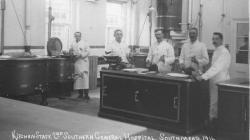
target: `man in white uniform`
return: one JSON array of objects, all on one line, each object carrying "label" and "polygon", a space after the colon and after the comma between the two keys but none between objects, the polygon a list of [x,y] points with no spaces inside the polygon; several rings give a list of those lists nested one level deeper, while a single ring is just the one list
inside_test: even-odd
[{"label": "man in white uniform", "polygon": [[[198,29],[196,28],[191,28],[189,31],[189,38],[188,42],[184,43],[182,47],[181,52],[179,59],[179,62],[182,69],[187,70],[200,68],[199,69],[202,71],[204,66],[208,64],[209,63],[209,59],[206,46],[205,44],[197,40],[198,33]],[[190,73],[189,71],[188,73]]]},{"label": "man in white uniform", "polygon": [[85,95],[84,99],[88,100],[90,99],[88,94],[89,90],[89,61],[88,57],[90,53],[89,48],[89,46],[85,41],[81,40],[81,32],[75,32],[74,36],[75,38],[75,42],[73,42],[70,49],[70,53],[71,53],[77,57],[74,65],[75,69],[75,75],[74,89],[79,91],[79,98],[83,98],[83,91]]},{"label": "man in white uniform", "polygon": [[115,40],[106,47],[105,51],[106,55],[117,56],[121,57],[121,61],[125,63],[129,63],[128,59],[130,51],[130,50],[127,44],[123,41],[122,40],[123,34],[121,30],[119,29],[118,29],[114,31],[114,34]]},{"label": "man in white uniform", "polygon": [[213,43],[215,47],[215,50],[212,57],[212,64],[210,68],[203,74],[200,76],[195,77],[200,81],[202,80],[206,80],[210,79],[210,108],[209,115],[210,121],[212,121],[217,118],[218,98],[218,94],[217,83],[225,81],[230,79],[229,72],[229,70],[231,62],[231,58],[230,54],[228,50],[223,44],[223,36],[221,33],[215,32],[213,35]]},{"label": "man in white uniform", "polygon": [[170,64],[172,64],[174,62],[175,58],[173,46],[166,42],[166,40],[164,40],[164,34],[162,29],[156,29],[155,32],[155,36],[157,40],[152,46],[150,46],[148,55],[146,59],[147,64],[152,66],[157,67],[156,70],[158,69],[159,72],[169,72],[171,71],[171,67]]}]

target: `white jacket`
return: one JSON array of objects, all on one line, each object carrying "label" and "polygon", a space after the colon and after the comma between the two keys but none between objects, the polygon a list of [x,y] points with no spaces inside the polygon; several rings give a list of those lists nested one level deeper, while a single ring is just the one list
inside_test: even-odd
[{"label": "white jacket", "polygon": [[[147,57],[146,60],[147,61],[151,62],[152,64],[156,64],[158,67],[159,72],[167,72],[171,71],[171,67],[170,64],[172,64],[174,62],[175,58],[173,46],[168,43],[164,40],[161,42],[160,43],[156,42],[149,48],[149,52]],[[164,61],[166,62],[160,61],[160,58],[163,56],[164,56]]]},{"label": "white jacket", "polygon": [[218,47],[214,51],[212,59],[212,64],[210,68],[209,68],[207,72],[205,72],[202,76],[202,78],[206,80],[210,79],[215,83],[216,83],[230,79],[229,73],[229,69],[231,62],[231,57],[229,51],[224,47],[226,46],[222,45]]},{"label": "white jacket", "polygon": [[128,46],[125,42],[118,43],[115,39],[112,43],[108,44],[108,45],[105,49],[106,52],[112,52],[108,55],[115,56],[120,56],[122,60],[122,62],[128,63],[128,61],[127,57],[130,51],[130,50]]},{"label": "white jacket", "polygon": [[193,43],[189,42],[191,41],[185,43],[182,47],[181,52],[179,59],[179,62],[184,64],[186,68],[187,67],[190,67],[192,62],[191,63],[191,58],[195,56],[195,57],[199,63],[200,66],[202,67],[208,64],[209,62],[209,57],[207,51],[206,45],[203,43],[197,40]]},{"label": "white jacket", "polygon": [[231,57],[229,51],[224,47],[226,46],[222,45],[218,47],[214,51],[212,59],[212,64],[208,71],[203,74],[202,77],[202,78],[206,80],[210,79],[210,85],[209,83],[210,91],[210,109],[209,113],[210,119],[217,118],[218,114],[218,88],[216,84],[220,82],[225,81],[230,79],[229,73],[229,69],[231,62]]}]

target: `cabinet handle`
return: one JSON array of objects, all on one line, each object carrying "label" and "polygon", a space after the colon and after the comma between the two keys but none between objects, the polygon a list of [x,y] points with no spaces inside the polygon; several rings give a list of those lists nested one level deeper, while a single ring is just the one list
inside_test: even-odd
[{"label": "cabinet handle", "polygon": [[105,92],[107,88],[107,86],[103,86],[102,89],[103,92]]},{"label": "cabinet handle", "polygon": [[107,86],[103,86],[102,89],[102,96],[107,96],[108,94],[106,92]]},{"label": "cabinet handle", "polygon": [[245,109],[244,114],[244,121],[247,121],[247,113]]},{"label": "cabinet handle", "polygon": [[178,97],[174,97],[173,100],[173,107],[174,109],[178,109]]},{"label": "cabinet handle", "polygon": [[134,100],[135,102],[139,102],[138,96],[139,92],[137,89],[134,93]]},{"label": "cabinet handle", "polygon": [[248,96],[246,97],[244,97],[244,120],[246,124],[248,121],[248,113],[249,107],[248,100]]},{"label": "cabinet handle", "polygon": [[248,114],[246,109],[248,108],[245,108],[244,115],[244,130],[246,133],[249,129],[248,128],[248,122],[249,124],[248,119]]},{"label": "cabinet handle", "polygon": [[102,93],[102,96],[107,96],[109,94],[105,93]]}]

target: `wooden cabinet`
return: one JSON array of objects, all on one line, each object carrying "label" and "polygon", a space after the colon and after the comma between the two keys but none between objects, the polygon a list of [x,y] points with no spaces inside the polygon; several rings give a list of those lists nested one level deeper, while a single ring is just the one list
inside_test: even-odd
[{"label": "wooden cabinet", "polygon": [[105,117],[111,118],[147,126],[158,129],[165,130],[181,134],[188,135],[203,128],[206,117],[207,119],[208,109],[208,94],[201,89],[201,84],[190,79],[177,78],[157,75],[141,75],[133,73],[114,71],[101,71],[101,94],[99,115]]},{"label": "wooden cabinet", "polygon": [[228,140],[248,140],[249,138],[249,84],[250,83],[245,80],[241,79],[233,79],[233,80],[222,83],[218,85],[219,94],[218,109],[218,134],[219,136]]}]

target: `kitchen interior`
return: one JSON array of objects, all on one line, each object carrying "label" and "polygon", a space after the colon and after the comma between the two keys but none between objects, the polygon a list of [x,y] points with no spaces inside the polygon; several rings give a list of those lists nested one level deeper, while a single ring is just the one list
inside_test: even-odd
[{"label": "kitchen interior", "polygon": [[[142,140],[151,139],[158,139],[163,140],[174,139],[245,140],[249,139],[249,62],[250,58],[249,47],[249,0],[243,0],[93,0],[1,0],[0,28],[1,32],[0,65],[0,139],[100,139],[123,139],[127,140],[134,139]],[[208,61],[202,73],[187,73],[180,68],[180,60],[184,46],[191,40],[191,32],[195,27],[197,40],[205,45]],[[215,65],[215,53],[217,49],[214,40],[215,33],[222,33],[223,46],[228,52],[230,59],[228,71],[230,78],[219,82],[213,83],[216,88],[217,98],[212,98],[211,79],[198,79]],[[167,71],[161,72],[159,64],[157,70],[148,66],[148,58],[155,44],[158,40],[157,33],[163,34],[164,41],[172,47],[174,58],[170,65],[171,69]],[[88,64],[84,67],[88,74],[76,75],[76,63],[80,57],[75,55],[72,45],[78,33],[88,48]],[[128,49],[128,60],[125,64],[122,57],[106,53],[110,45],[116,38],[117,31],[122,33],[121,39]],[[79,97],[75,87],[76,79],[87,75],[88,99]],[[210,126],[211,103],[216,101],[217,116],[214,122]],[[164,62],[168,59],[163,55]]]}]

